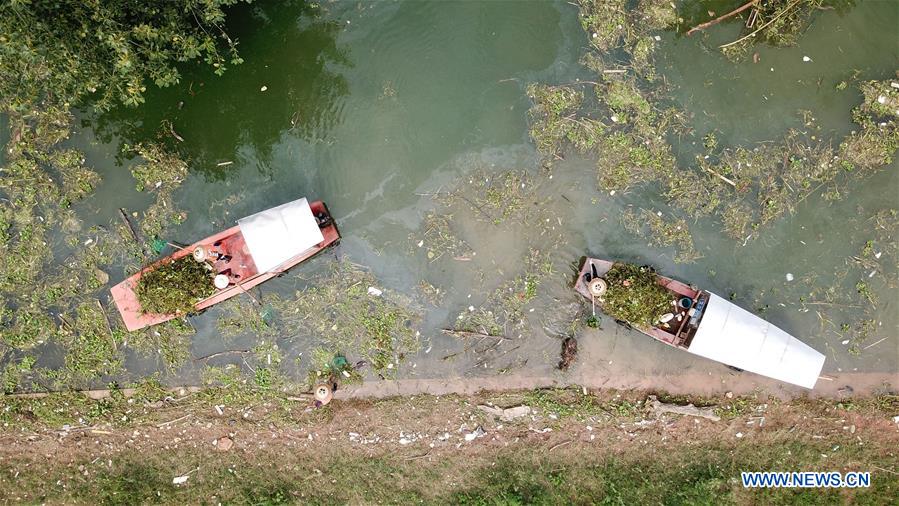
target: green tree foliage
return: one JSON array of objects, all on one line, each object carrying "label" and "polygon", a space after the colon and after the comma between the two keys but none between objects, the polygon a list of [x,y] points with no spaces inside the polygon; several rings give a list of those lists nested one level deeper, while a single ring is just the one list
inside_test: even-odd
[{"label": "green tree foliage", "polygon": [[133,106],[142,103],[147,81],[165,88],[180,81],[177,63],[200,60],[213,67],[219,75],[229,66],[241,63],[236,42],[227,35],[222,26],[225,18],[224,8],[243,0],[3,0],[0,4],[0,109],[10,113],[28,114],[38,103],[66,107],[88,101],[97,109],[106,110],[119,103]]},{"label": "green tree foliage", "polygon": [[[180,80],[179,65],[206,64],[220,75],[229,66],[241,63],[236,43],[223,29],[226,7],[246,0],[0,0],[0,112],[10,132],[8,145],[3,147],[0,183],[0,343],[22,349],[52,341],[66,349],[64,372],[52,371],[52,378],[68,381],[89,381],[119,371],[122,351],[114,343],[120,329],[109,323],[104,307],[90,302],[109,281],[109,274],[101,269],[115,262],[129,263],[142,258],[141,246],[121,231],[108,227],[84,228],[70,205],[91,194],[101,178],[85,164],[84,153],[60,145],[70,135],[74,107],[90,106],[102,112],[120,104],[135,106],[143,102],[146,86],[171,86]],[[142,187],[151,179],[157,201],[145,213],[141,228],[150,238],[181,216],[171,200],[171,193],[187,174],[187,164],[154,144],[143,145],[139,138],[134,149],[146,162],[135,167],[135,176]],[[21,375],[13,362],[1,363],[6,390]],[[53,260],[60,238],[75,251],[60,263]],[[163,343],[157,347],[169,362],[183,358]]]}]

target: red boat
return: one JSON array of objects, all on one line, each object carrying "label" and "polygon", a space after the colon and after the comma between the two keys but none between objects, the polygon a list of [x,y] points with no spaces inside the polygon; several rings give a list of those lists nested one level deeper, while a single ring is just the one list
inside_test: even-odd
[{"label": "red boat", "polygon": [[[657,275],[657,283],[667,289],[671,294],[672,302],[687,298],[691,303],[688,307],[678,306],[673,306],[672,311],[677,318],[670,322],[647,328],[638,328],[638,330],[666,344],[681,348],[687,348],[690,343],[698,325],[694,322],[690,325],[690,318],[687,314],[691,308],[699,306],[699,312],[707,301],[708,295],[686,284],[668,277]],[[575,284],[575,288],[581,295],[602,305],[602,294],[605,290],[605,283],[602,277],[616,264],[611,261],[589,258],[584,263]]]},{"label": "red boat", "polygon": [[325,204],[321,200],[310,203],[304,197],[239,220],[237,225],[181,249],[126,279],[111,289],[113,299],[129,332],[177,318],[178,314],[156,314],[143,312],[135,291],[138,279],[164,262],[192,255],[196,261],[208,263],[215,274],[214,281],[216,292],[195,304],[197,312],[240,294],[261,283],[281,274],[340,240],[339,232]]}]

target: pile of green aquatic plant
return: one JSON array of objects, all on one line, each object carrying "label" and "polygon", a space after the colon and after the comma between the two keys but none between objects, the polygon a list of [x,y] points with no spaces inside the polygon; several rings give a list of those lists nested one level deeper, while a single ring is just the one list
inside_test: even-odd
[{"label": "pile of green aquatic plant", "polygon": [[657,275],[652,268],[645,266],[641,267],[633,264],[617,263],[603,276],[608,284],[608,288],[601,301],[602,308],[605,313],[617,320],[624,321],[638,328],[649,328],[663,314],[670,312],[672,296],[666,289],[657,283]]},{"label": "pile of green aquatic plant", "polygon": [[136,292],[143,311],[147,313],[162,314],[185,314],[192,313],[197,302],[211,295],[215,290],[212,280],[211,272],[201,263],[195,262],[192,257],[187,256],[173,261],[169,260],[152,270],[144,274],[138,281]]}]

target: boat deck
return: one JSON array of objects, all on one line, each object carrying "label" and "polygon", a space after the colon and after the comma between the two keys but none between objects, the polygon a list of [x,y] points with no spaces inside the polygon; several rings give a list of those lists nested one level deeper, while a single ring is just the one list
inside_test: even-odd
[{"label": "boat deck", "polygon": [[213,243],[200,243],[220,259],[213,261],[212,265],[216,274],[223,274],[227,275],[236,282],[248,279],[258,274],[258,270],[248,249],[242,234],[238,228],[235,233]]},{"label": "boat deck", "polygon": [[[681,348],[687,348],[696,332],[703,307],[707,302],[708,294],[691,286],[671,278],[658,275],[658,283],[670,292],[672,304],[671,311],[673,317],[669,322],[648,328],[640,328],[639,330],[664,343]],[[586,298],[593,299],[586,285],[594,278],[601,277],[612,268],[614,262],[598,259],[586,258],[575,283],[575,289]],[[679,300],[686,297],[691,301],[689,308],[683,308],[678,304]]]},{"label": "boat deck", "polygon": [[671,291],[679,299],[683,297],[690,297],[690,308],[682,308],[675,299],[672,309],[673,319],[666,323],[660,323],[647,332],[652,336],[666,343],[683,348],[688,348],[691,341],[697,330],[703,307],[707,304],[709,294],[702,291],[694,291],[694,295],[680,292]]}]

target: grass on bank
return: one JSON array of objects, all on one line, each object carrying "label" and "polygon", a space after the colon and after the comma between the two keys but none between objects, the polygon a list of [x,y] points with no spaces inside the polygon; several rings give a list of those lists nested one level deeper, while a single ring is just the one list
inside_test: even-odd
[{"label": "grass on bank", "polygon": [[[127,451],[108,460],[82,457],[67,463],[60,461],[30,462],[9,459],[0,464],[0,496],[10,501],[75,502],[95,504],[174,504],[178,503],[269,504],[404,503],[490,505],[540,504],[832,504],[887,504],[897,492],[899,481],[895,475],[874,470],[870,489],[743,489],[739,482],[741,470],[868,470],[865,464],[881,458],[877,451],[856,445],[834,454],[831,440],[801,442],[782,433],[749,444],[704,442],[660,451],[649,447],[618,455],[613,449],[587,445],[573,445],[549,452],[529,444],[517,443],[499,451],[461,451],[436,459],[406,459],[384,452],[369,455],[367,451],[336,452],[295,449],[285,453],[270,454],[265,448],[246,455],[197,450],[135,452]],[[172,485],[173,476],[190,475],[183,486]],[[820,455],[831,454],[825,462]]]},{"label": "grass on bank", "polygon": [[[483,441],[455,449],[356,447],[339,440],[325,440],[307,448],[293,439],[224,453],[207,446],[134,450],[124,443],[133,431],[190,416],[195,429],[215,421],[214,406],[221,406],[241,421],[242,438],[257,427],[268,437],[265,427],[318,431],[325,424],[339,423],[342,413],[366,413],[365,419],[397,420],[407,416],[411,398],[340,402],[312,412],[286,394],[223,374],[215,385],[196,393],[170,393],[156,380],[143,381],[129,399],[117,390],[104,400],[91,400],[77,393],[60,393],[41,398],[4,398],[0,407],[0,424],[13,445],[33,434],[46,442],[67,424],[77,429],[67,437],[79,438],[78,426],[121,434],[107,441],[124,442],[116,451],[97,457],[105,445],[63,452],[54,460],[23,452],[0,462],[0,501],[113,504],[307,504],[417,502],[428,504],[845,504],[885,504],[899,492],[899,479],[891,472],[899,463],[888,434],[881,432],[876,420],[888,420],[899,407],[899,397],[892,395],[837,401],[800,399],[785,405],[762,397],[694,398],[656,393],[663,402],[717,404],[725,420],[711,427],[752,432],[746,439],[673,432],[669,439],[656,428],[636,429],[646,416],[645,397],[638,392],[583,392],[579,389],[485,393],[479,398],[414,396],[416,408],[451,411],[456,406],[474,406],[488,400],[498,405],[528,404],[537,418],[554,429],[547,435],[505,439],[508,445],[492,442],[493,429]],[[739,483],[740,472],[770,470],[837,471],[873,471],[871,489],[746,490]],[[740,419],[754,414],[764,408],[770,422],[764,430],[745,427]],[[854,435],[843,427],[851,419],[875,424]],[[591,443],[582,438],[585,423],[601,438]],[[172,484],[174,476],[190,476],[183,486]],[[255,355],[277,353],[273,348],[257,349]],[[522,431],[536,423],[529,419],[521,423]]]}]

